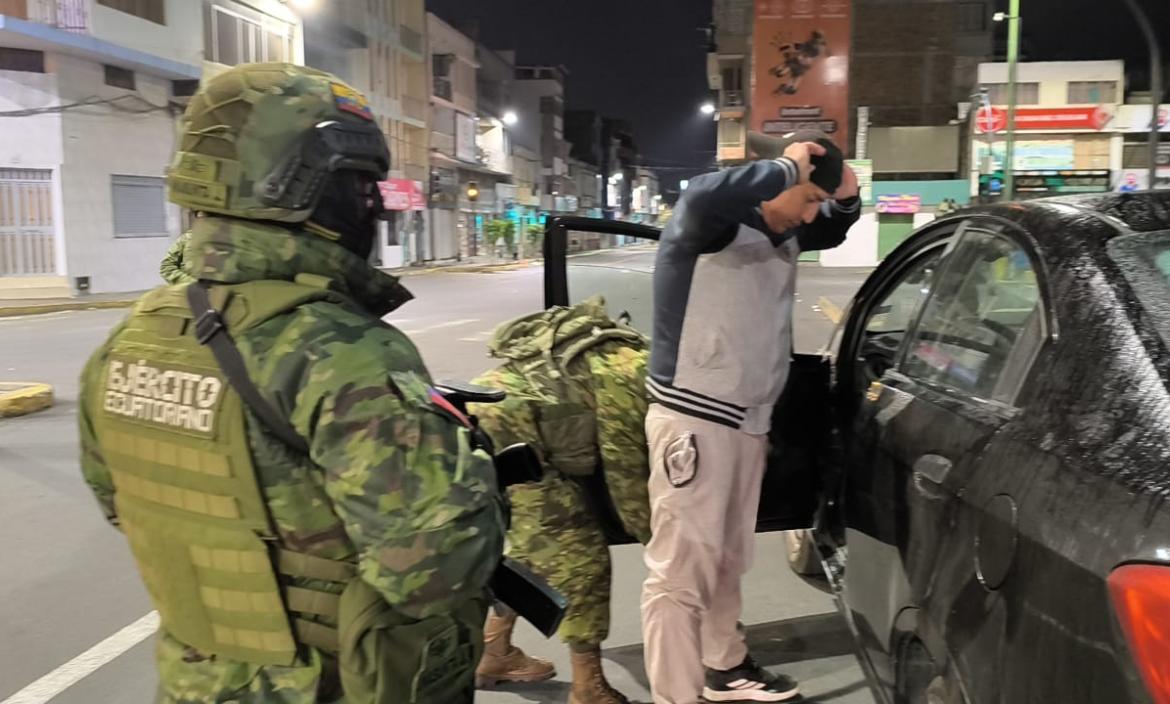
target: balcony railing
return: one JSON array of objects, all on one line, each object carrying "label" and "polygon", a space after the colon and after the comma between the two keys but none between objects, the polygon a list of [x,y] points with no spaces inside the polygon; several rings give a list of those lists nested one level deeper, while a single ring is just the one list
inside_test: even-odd
[{"label": "balcony railing", "polygon": [[433,95],[449,102],[453,101],[453,93],[451,80],[442,78],[436,77],[433,80]]},{"label": "balcony railing", "polygon": [[71,32],[84,33],[88,31],[87,0],[8,0],[0,3],[0,14],[6,14]]}]

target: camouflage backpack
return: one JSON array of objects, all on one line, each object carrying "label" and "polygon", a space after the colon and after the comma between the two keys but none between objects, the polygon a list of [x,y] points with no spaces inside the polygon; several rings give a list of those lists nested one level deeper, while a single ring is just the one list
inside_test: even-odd
[{"label": "camouflage backpack", "polygon": [[[503,365],[482,375],[477,383],[506,390],[508,397],[502,403],[472,408],[486,430],[502,445],[523,441],[537,450],[550,473],[570,477],[581,484],[593,510],[617,519],[626,534],[645,544],[650,538],[648,489],[649,463],[644,425],[648,404],[645,381],[649,352],[647,338],[622,322],[615,322],[606,314],[604,299],[596,297],[569,308],[555,308],[502,324],[488,347],[492,356],[505,360]],[[620,534],[611,534],[610,540],[621,540]],[[606,533],[614,525],[605,521]]]}]

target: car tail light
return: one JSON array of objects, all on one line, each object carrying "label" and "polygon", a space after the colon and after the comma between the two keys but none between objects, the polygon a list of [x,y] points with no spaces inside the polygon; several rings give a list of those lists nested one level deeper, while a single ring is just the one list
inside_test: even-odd
[{"label": "car tail light", "polygon": [[1143,564],[1121,566],[1109,575],[1108,584],[1114,606],[1135,662],[1149,693],[1156,704],[1170,704],[1170,567]]}]

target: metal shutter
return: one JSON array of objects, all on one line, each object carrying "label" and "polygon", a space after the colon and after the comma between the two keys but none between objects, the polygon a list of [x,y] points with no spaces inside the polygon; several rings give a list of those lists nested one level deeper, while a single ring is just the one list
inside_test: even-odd
[{"label": "metal shutter", "polygon": [[164,178],[158,177],[146,177],[114,175],[112,179],[112,194],[114,233],[115,237],[160,237],[168,235],[166,223]]}]

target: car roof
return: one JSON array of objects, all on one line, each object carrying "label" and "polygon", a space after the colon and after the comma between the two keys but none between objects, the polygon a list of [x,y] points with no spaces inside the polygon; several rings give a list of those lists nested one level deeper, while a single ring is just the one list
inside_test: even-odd
[{"label": "car roof", "polygon": [[1067,244],[1070,231],[1076,231],[1083,242],[1101,246],[1118,235],[1130,232],[1150,232],[1170,229],[1170,191],[1085,194],[973,207],[959,211],[959,215],[978,213],[993,215],[1015,221],[1027,228],[1041,246]]}]

